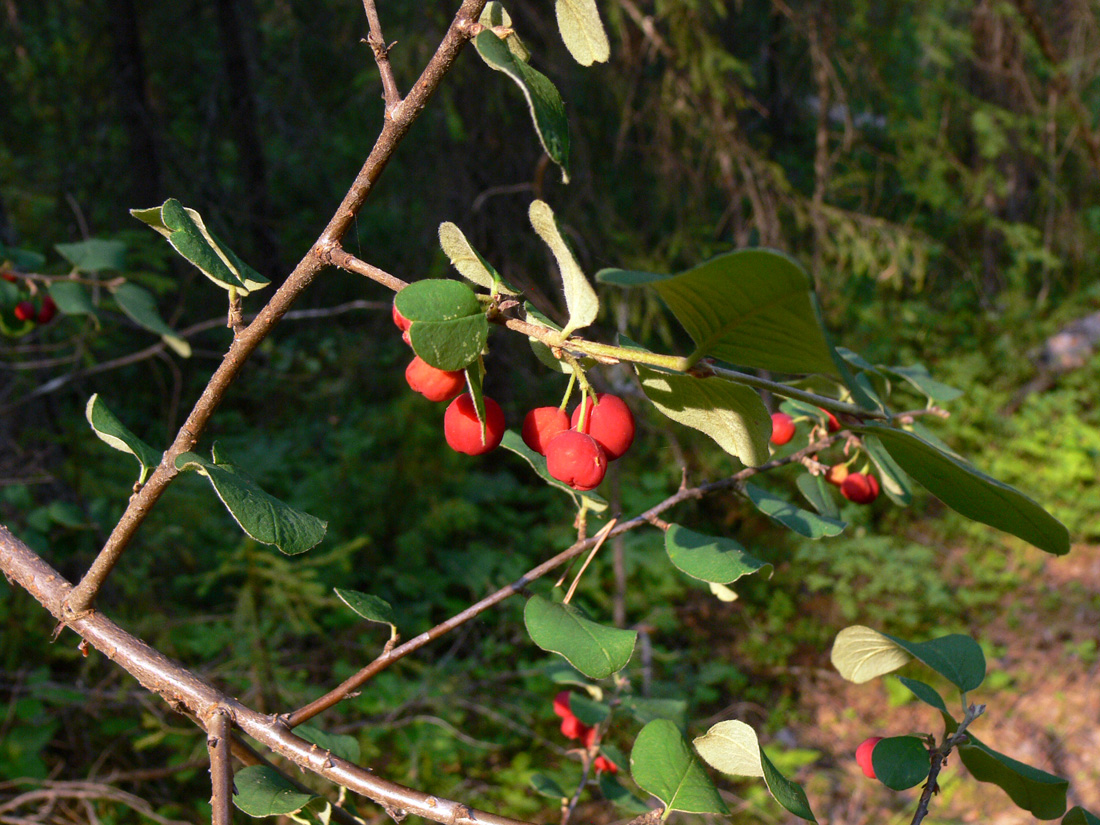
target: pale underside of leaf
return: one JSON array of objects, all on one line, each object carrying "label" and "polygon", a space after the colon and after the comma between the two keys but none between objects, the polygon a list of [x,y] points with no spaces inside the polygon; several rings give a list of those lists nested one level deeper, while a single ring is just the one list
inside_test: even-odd
[{"label": "pale underside of leaf", "polygon": [[849,681],[859,684],[896,670],[912,660],[910,654],[882,634],[870,628],[856,625],[843,629],[838,633],[832,649],[831,658],[832,662],[842,677]]},{"label": "pale underside of leaf", "polygon": [[595,292],[560,233],[552,209],[544,202],[536,199],[530,206],[529,215],[532,226],[540,237],[550,248],[557,262],[562,279],[569,320],[562,332],[563,337],[568,336],[574,330],[588,326],[596,319],[599,309],[599,302]]},{"label": "pale underside of leaf", "polygon": [[744,722],[728,719],[713,726],[702,736],[695,739],[693,743],[697,751],[706,762],[722,773],[733,776],[746,776],[763,777],[764,771],[761,760],[759,742],[754,730]]},{"label": "pale underside of leaf", "polygon": [[560,32],[563,40],[574,59],[583,66],[588,66],[595,62],[606,62],[610,54],[610,45],[599,15],[595,0],[556,0],[555,9]]}]

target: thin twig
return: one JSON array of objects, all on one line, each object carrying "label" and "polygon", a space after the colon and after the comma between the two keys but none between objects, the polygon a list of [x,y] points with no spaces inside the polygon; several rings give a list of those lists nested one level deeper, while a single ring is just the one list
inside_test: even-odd
[{"label": "thin twig", "polygon": [[589,554],[586,558],[571,585],[567,593],[563,599],[563,604],[568,604],[571,600],[585,571],[615,525],[617,518],[613,518],[594,536],[595,542]]},{"label": "thin twig", "polygon": [[364,7],[368,22],[369,30],[367,41],[371,48],[379,69],[387,117],[392,117],[401,103],[401,97],[389,58],[389,54],[392,44],[387,45],[382,33],[380,22],[374,0],[364,0]]},{"label": "thin twig", "polygon": [[984,713],[986,705],[970,705],[967,709],[965,716],[954,733],[945,739],[944,743],[931,752],[931,764],[927,781],[924,786],[917,808],[910,825],[919,825],[928,813],[928,809],[931,798],[938,790],[937,779],[947,757],[953,748],[967,740],[966,730],[971,723]]}]

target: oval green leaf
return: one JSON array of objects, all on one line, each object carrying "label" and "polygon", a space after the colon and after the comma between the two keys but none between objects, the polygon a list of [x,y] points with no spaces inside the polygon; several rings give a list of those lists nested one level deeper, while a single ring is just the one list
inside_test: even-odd
[{"label": "oval green leaf", "polygon": [[595,62],[607,62],[610,52],[610,45],[598,12],[595,0],[556,0],[555,8],[558,25],[562,39],[573,58],[581,65],[588,66]]},{"label": "oval green leaf", "polygon": [[410,321],[442,322],[470,317],[483,314],[478,298],[472,289],[460,281],[449,279],[424,279],[410,284],[397,293],[394,302],[399,312]]},{"label": "oval green leaf", "polygon": [[305,723],[294,728],[295,734],[340,758],[353,762],[358,762],[361,753],[359,742],[354,736],[339,734],[332,734],[314,726]]},{"label": "oval green leaf", "polygon": [[903,507],[910,505],[912,494],[908,477],[883,446],[881,442],[877,437],[868,435],[862,441],[864,449],[878,470],[882,488],[889,498],[896,504]]},{"label": "oval green leaf", "polygon": [[354,612],[361,617],[371,622],[387,624],[396,632],[396,619],[391,604],[376,596],[346,589],[334,588],[336,595]]},{"label": "oval green leaf", "polygon": [[926,745],[920,738],[913,736],[885,737],[875,745],[872,752],[872,762],[876,778],[892,790],[904,790],[914,787],[927,779],[930,769],[930,756]]},{"label": "oval green leaf", "polygon": [[753,389],[718,378],[705,378],[661,372],[638,365],[636,369],[644,391],[655,407],[672,420],[700,431],[711,437],[723,450],[739,459],[747,466],[757,467],[769,459],[770,415],[758,393]]},{"label": "oval green leaf", "polygon": [[160,462],[162,455],[124,426],[99,398],[98,394],[92,394],[86,406],[86,417],[96,435],[114,449],[131,454],[138,460],[141,469],[138,480],[139,484],[143,483],[150,473]]},{"label": "oval green leaf", "polygon": [[920,700],[943,713],[947,714],[947,708],[943,699],[935,689],[923,682],[918,680],[897,676],[896,678]]},{"label": "oval green leaf", "polygon": [[856,431],[878,437],[889,454],[905,472],[948,506],[966,517],[1014,535],[1049,553],[1063,555],[1070,551],[1068,529],[1033,500],[1014,488],[984,474],[965,462],[943,452],[914,434],[884,426],[867,424]]},{"label": "oval green leaf", "polygon": [[1079,806],[1076,806],[1069,811],[1063,819],[1061,825],[1100,825],[1100,818]]},{"label": "oval green leaf", "polygon": [[59,310],[63,313],[69,315],[79,315],[84,314],[97,317],[96,310],[88,291],[83,285],[73,281],[57,281],[50,284],[49,293],[56,303]]},{"label": "oval green leaf", "polygon": [[165,343],[182,357],[186,358],[191,356],[190,344],[165,323],[159,314],[154,296],[148,290],[128,281],[119,285],[114,291],[114,298],[124,313],[140,326],[161,336]]},{"label": "oval green leaf", "polygon": [[840,520],[840,512],[829,485],[822,476],[816,476],[809,473],[804,473],[797,478],[796,485],[801,493],[820,515],[833,520]]},{"label": "oval green leaf", "polygon": [[237,808],[255,818],[293,814],[318,797],[311,793],[301,791],[285,777],[274,769],[265,765],[257,765],[243,768],[234,774],[233,783],[235,790],[233,801]]},{"label": "oval green leaf", "polygon": [[968,732],[969,743],[957,748],[960,759],[974,777],[980,781],[995,784],[1007,793],[1016,805],[1042,820],[1058,818],[1066,811],[1068,781],[1064,779],[1015,760],[988,747]]},{"label": "oval green leaf", "polygon": [[966,692],[977,688],[984,680],[986,672],[986,664],[983,651],[978,643],[969,637],[961,634],[952,634],[925,642],[916,643],[885,634],[881,635],[953,683],[962,691]]},{"label": "oval green leaf", "polygon": [[524,613],[525,624],[532,641],[542,649],[559,654],[584,675],[594,679],[604,678],[622,669],[631,658],[637,637],[636,632],[601,625],[585,617],[576,606],[554,602],[536,594],[527,601]]},{"label": "oval green leaf", "polygon": [[726,585],[771,565],[761,561],[748,554],[740,544],[731,539],[704,535],[672,523],[665,533],[665,547],[671,561],[680,570],[691,577],[704,581]]},{"label": "oval green leaf", "polygon": [[327,522],[293,508],[262,490],[253,480],[242,473],[215,448],[213,461],[209,461],[192,452],[186,452],[176,457],[175,465],[178,470],[193,470],[208,478],[218,496],[245,533],[258,542],[275,546],[284,553],[292,555],[307,551],[323,540],[327,527]]},{"label": "oval green leaf", "polygon": [[659,719],[646,724],[636,738],[630,757],[632,777],[639,787],[661,800],[667,811],[677,810],[691,813],[729,814],[728,809],[708,776],[691,751],[676,725],[669,720]]},{"label": "oval green leaf", "polygon": [[547,775],[540,773],[535,773],[531,775],[529,782],[532,788],[535,792],[541,796],[560,800],[569,798],[568,796],[557,782]]},{"label": "oval green leaf", "polygon": [[440,370],[455,371],[464,369],[475,362],[484,349],[488,339],[488,320],[483,314],[442,322],[430,322],[414,321],[408,331],[413,351],[428,364]]},{"label": "oval green leaf", "polygon": [[836,519],[824,517],[802,509],[762,488],[752,484],[745,484],[744,493],[759,510],[777,522],[800,535],[816,540],[828,536],[839,535],[846,527],[845,523]]},{"label": "oval green leaf", "polygon": [[505,284],[496,270],[473,248],[457,225],[450,222],[444,222],[439,226],[438,234],[441,247],[457,271],[468,280],[487,289],[507,294],[517,294],[517,291]]},{"label": "oval green leaf", "polygon": [[913,657],[890,638],[868,627],[856,625],[842,629],[837,635],[831,651],[831,662],[843,678],[857,684],[861,684],[902,667]]},{"label": "oval green leaf", "polygon": [[963,395],[963,391],[940,382],[932,378],[926,367],[918,364],[909,367],[901,366],[883,366],[881,370],[904,379],[933,402],[949,402],[955,400]]},{"label": "oval green leaf", "polygon": [[482,31],[473,40],[478,53],[488,66],[509,76],[519,87],[527,102],[537,134],[547,155],[562,169],[563,182],[568,182],[568,160],[570,139],[564,104],[559,93],[550,80],[517,56],[507,44],[491,31]]},{"label": "oval green leaf", "polygon": [[111,270],[120,272],[126,268],[126,244],[120,241],[97,239],[93,238],[82,242],[56,244],[55,248],[58,253],[73,265],[74,269],[84,272],[95,273]]},{"label": "oval green leaf", "polygon": [[813,813],[804,790],[799,784],[782,775],[761,748],[761,758],[764,771],[764,779],[771,794],[786,810],[802,819],[816,823],[816,819]]}]

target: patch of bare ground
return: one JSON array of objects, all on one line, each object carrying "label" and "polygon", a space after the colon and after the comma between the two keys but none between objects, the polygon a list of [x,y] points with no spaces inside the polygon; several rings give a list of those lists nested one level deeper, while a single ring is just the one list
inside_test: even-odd
[{"label": "patch of bare ground", "polygon": [[[969,697],[971,701],[987,704],[987,712],[971,730],[989,746],[1022,762],[1070,780],[1069,804],[1100,812],[1100,545],[1078,545],[1064,558],[1025,557],[1026,584],[996,610],[974,620],[971,633],[992,651],[986,683]],[[889,825],[911,822],[921,788],[896,793],[862,776],[852,757],[858,744],[869,735],[943,734],[943,724],[932,709],[916,701],[890,708],[890,693],[883,679],[862,685],[846,684],[828,665],[827,657],[816,667],[794,669],[799,685],[799,703],[807,722],[787,732],[793,743],[838,756],[831,764],[818,763],[805,770],[808,791],[819,820],[830,825]],[[954,756],[941,775],[941,791],[933,800],[926,823],[982,823],[1008,825],[1037,822],[1033,816],[1020,809],[997,786],[975,782]],[[913,678],[928,679],[928,671],[911,665]],[[945,687],[941,692],[952,706]]]}]

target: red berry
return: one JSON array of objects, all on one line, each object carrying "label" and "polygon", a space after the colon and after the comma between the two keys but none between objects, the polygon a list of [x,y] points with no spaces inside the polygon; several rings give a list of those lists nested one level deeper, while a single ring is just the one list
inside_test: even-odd
[{"label": "red berry", "polygon": [[586,736],[590,729],[582,723],[574,716],[571,714],[563,718],[560,729],[563,735],[569,739],[581,739]]},{"label": "red berry", "polygon": [[37,312],[33,304],[29,301],[22,301],[17,303],[14,309],[15,318],[21,321],[26,321],[33,320],[37,317]]},{"label": "red berry", "polygon": [[465,375],[463,371],[446,371],[435,368],[416,356],[406,369],[405,376],[409,386],[429,400],[435,402],[450,400],[460,393],[465,386]]},{"label": "red berry", "polygon": [[[635,431],[634,418],[629,408],[622,399],[614,395],[601,393],[596,396],[596,404],[590,407],[588,396],[573,411],[571,418],[571,426],[593,437],[607,453],[608,460],[615,460],[624,454],[633,442]],[[578,427],[582,409],[588,409],[583,429]]]},{"label": "red berry", "polygon": [[565,412],[556,407],[541,407],[530,410],[525,417],[521,433],[524,443],[531,449],[542,455],[546,454],[547,445],[558,434],[570,428],[569,418]]},{"label": "red berry", "polygon": [[12,283],[17,282],[18,278],[12,272],[4,271],[0,273],[0,277],[4,280]]},{"label": "red berry", "polygon": [[597,773],[604,772],[615,774],[618,772],[618,767],[612,762],[602,755],[599,755],[594,762],[594,768]]},{"label": "red berry", "polygon": [[412,322],[406,318],[401,314],[396,306],[395,302],[392,309],[392,317],[395,324],[402,332],[407,332],[410,327]]},{"label": "red berry", "polygon": [[552,477],[567,484],[574,489],[585,491],[594,489],[604,478],[607,468],[607,458],[602,447],[593,437],[573,430],[567,430],[560,433],[551,440],[546,449],[547,469]]},{"label": "red berry", "polygon": [[43,300],[42,305],[37,316],[37,322],[40,324],[47,324],[54,318],[57,312],[57,306],[54,300],[50,296],[46,296]]},{"label": "red berry", "polygon": [[478,455],[486,453],[497,447],[501,442],[506,426],[504,415],[498,403],[488,397],[484,397],[486,425],[486,436],[483,442],[481,424],[478,420],[472,397],[468,393],[458,396],[447,408],[444,419],[444,430],[447,443],[453,450],[470,455]]},{"label": "red berry", "polygon": [[554,713],[560,717],[564,718],[572,715],[570,708],[570,700],[571,692],[567,690],[563,690],[554,697],[553,708]]},{"label": "red berry", "polygon": [[795,433],[795,426],[793,420],[790,415],[782,412],[776,412],[771,415],[772,427],[771,442],[778,446],[786,444],[792,439]]},{"label": "red berry", "polygon": [[872,760],[873,750],[876,744],[883,739],[880,737],[870,737],[860,744],[855,752],[855,756],[857,763],[862,770],[865,776],[872,779],[876,778]]},{"label": "red berry", "polygon": [[595,727],[587,728],[582,738],[582,742],[586,748],[591,748],[596,740],[597,730]]},{"label": "red berry", "polygon": [[833,466],[829,468],[825,475],[826,481],[835,486],[840,487],[850,474],[849,465],[842,463]]},{"label": "red berry", "polygon": [[826,422],[827,431],[831,433],[839,431],[841,427],[840,423],[833,413],[823,408],[818,408],[824,413],[827,418],[827,424]]},{"label": "red berry", "polygon": [[869,504],[875,500],[879,493],[879,485],[874,476],[862,473],[851,473],[844,480],[840,487],[842,496],[858,504]]}]

